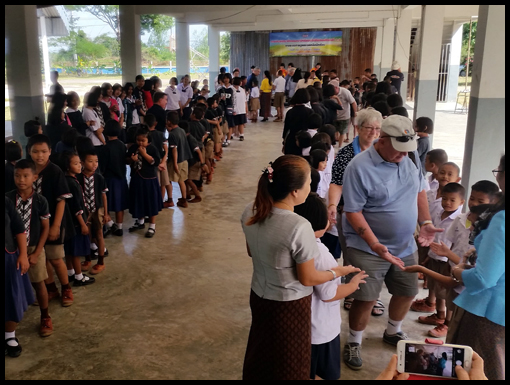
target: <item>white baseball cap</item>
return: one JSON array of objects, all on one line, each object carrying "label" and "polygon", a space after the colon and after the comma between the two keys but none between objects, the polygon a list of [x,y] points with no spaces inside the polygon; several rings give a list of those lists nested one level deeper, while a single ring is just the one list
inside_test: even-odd
[{"label": "white baseball cap", "polygon": [[398,61],[393,61],[391,67],[392,70],[398,70],[400,67],[400,65]]},{"label": "white baseball cap", "polygon": [[383,120],[381,127],[381,131],[388,135],[391,139],[392,145],[395,150],[401,152],[406,152],[415,151],[417,148],[417,143],[418,137],[415,133],[411,119],[400,115],[391,115]]}]

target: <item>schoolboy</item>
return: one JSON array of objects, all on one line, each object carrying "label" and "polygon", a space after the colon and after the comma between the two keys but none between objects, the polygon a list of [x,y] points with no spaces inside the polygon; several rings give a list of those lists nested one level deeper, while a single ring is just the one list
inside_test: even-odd
[{"label": "schoolboy", "polygon": [[[31,120],[28,121],[24,123],[24,135],[29,139],[34,135],[39,134],[43,134],[43,131],[42,126],[40,122],[37,117],[35,119]],[[27,143],[25,152],[26,156],[26,160],[27,159],[31,160],[30,152],[29,151],[28,145]]]},{"label": "schoolboy", "polygon": [[[420,160],[422,164],[422,171],[425,177],[426,172],[425,163],[427,153],[430,151],[431,145],[430,139],[429,135],[433,134],[434,125],[432,119],[425,117],[420,117],[416,119],[414,125],[414,129],[419,138],[418,139],[418,145],[417,149]],[[397,93],[393,95],[398,95]]]},{"label": "schoolboy", "polygon": [[35,290],[38,304],[40,308],[41,316],[39,330],[39,336],[44,337],[51,335],[53,331],[53,327],[48,308],[48,294],[44,280],[48,278],[46,263],[46,257],[44,251],[44,246],[48,236],[50,225],[49,221],[50,217],[48,202],[45,197],[35,192],[33,188],[33,183],[37,180],[36,167],[32,160],[23,159],[16,163],[14,167],[14,177],[16,189],[6,193],[6,196],[12,200],[23,221],[27,235],[27,250],[30,267],[28,271],[29,278],[32,285]]},{"label": "schoolboy", "polygon": [[[167,122],[169,154],[167,165],[168,176],[170,181],[178,183],[181,192],[181,196],[178,200],[177,206],[184,208],[188,207],[185,182],[188,178],[188,160],[192,158],[192,155],[187,140],[186,135],[183,129],[179,127],[179,117],[178,113],[172,111],[167,113]],[[167,200],[172,201],[171,192]]]},{"label": "schoolboy", "polygon": [[[157,169],[158,180],[161,187],[161,194],[164,201],[165,193],[166,191],[169,197],[172,186],[168,177],[168,173],[166,167],[168,156],[168,141],[163,133],[155,129],[158,123],[155,116],[148,113],[145,118],[145,123],[148,127],[150,140],[153,145],[158,149],[161,159]],[[174,206],[173,202],[163,201],[163,207],[168,208]]]},{"label": "schoolboy", "polygon": [[108,191],[104,178],[100,173],[95,171],[98,169],[98,155],[93,151],[87,151],[80,154],[82,166],[82,172],[76,176],[82,187],[85,201],[85,205],[89,213],[89,217],[87,223],[91,237],[91,241],[95,241],[97,245],[98,261],[91,269],[91,256],[86,256],[86,260],[82,264],[82,271],[90,271],[93,275],[101,273],[105,268],[104,259],[106,252],[104,238],[102,229],[104,223],[110,221],[111,219],[108,213],[106,192]]},{"label": "schoolboy", "polygon": [[[431,211],[431,218],[433,225],[437,228],[443,228],[444,232],[436,234],[434,242],[439,244],[444,243],[449,249],[453,243],[447,239],[446,235],[455,218],[461,214],[462,207],[465,201],[465,190],[463,186],[456,182],[444,184],[441,188],[441,207]],[[435,326],[439,323],[444,323],[446,316],[446,288],[433,278],[428,277],[427,282],[429,293],[427,299],[414,301],[411,306],[411,310],[416,311],[428,311],[427,308],[431,308],[435,306],[437,313],[427,316],[419,316],[418,322]],[[433,271],[446,276],[450,276],[450,267],[447,256],[439,256],[430,248],[426,260],[421,264]],[[455,265],[460,261],[456,260]]]},{"label": "schoolboy", "polygon": [[214,155],[214,159],[217,161],[220,161],[222,157],[222,145],[221,147],[222,140],[221,119],[222,118],[218,116],[217,109],[218,106],[217,99],[211,97],[207,99],[207,109],[204,117],[210,124],[213,128]]},{"label": "schoolboy", "polygon": [[[471,193],[468,202],[469,211],[458,215],[453,221],[449,228],[445,233],[445,237],[447,241],[452,242],[450,247],[444,242],[432,242],[431,249],[436,255],[448,258],[450,269],[462,262],[463,257],[471,247],[469,240],[473,222],[468,219],[471,218],[472,211],[479,207],[486,206],[494,203],[499,189],[498,185],[488,180],[482,180],[474,184],[471,188]],[[447,293],[446,300],[446,317],[444,323],[440,323],[433,329],[427,333],[435,338],[447,336],[452,315],[456,305],[452,302],[463,289],[463,285],[451,288]]]},{"label": "schoolboy", "polygon": [[441,204],[442,200],[442,191],[443,187],[452,182],[459,183],[461,179],[460,174],[460,169],[458,165],[453,162],[447,162],[442,165],[439,168],[437,176],[438,186],[437,190],[431,190],[426,191],[429,208],[429,212],[432,214],[436,210],[440,209]]},{"label": "schoolboy", "polygon": [[439,187],[438,176],[439,169],[444,163],[448,162],[448,156],[445,150],[441,149],[433,149],[426,154],[424,165],[425,171],[432,173],[427,179],[428,184],[430,190],[435,190]]},{"label": "schoolboy", "polygon": [[35,134],[29,140],[28,145],[31,157],[36,167],[37,178],[33,184],[35,192],[45,197],[48,203],[50,218],[50,228],[44,248],[46,259],[46,265],[48,277],[45,281],[49,299],[58,298],[60,294],[55,284],[53,270],[57,275],[61,284],[61,305],[65,307],[72,305],[74,299],[67,272],[64,249],[64,241],[75,235],[71,214],[65,202],[71,195],[62,170],[49,160],[51,153],[51,146],[50,139],[44,134]]},{"label": "schoolboy", "polygon": [[11,140],[5,143],[5,183],[4,188],[6,192],[16,189],[16,186],[14,180],[14,170],[16,162],[22,158],[22,149],[19,141]]},{"label": "schoolboy", "polygon": [[188,178],[185,182],[186,186],[192,191],[189,195],[194,194],[194,199],[190,197],[186,200],[190,203],[196,203],[202,201],[196,182],[201,179],[202,171],[207,172],[209,171],[205,162],[202,150],[200,149],[198,141],[193,135],[190,135],[190,123],[183,121],[181,121],[179,126],[184,130],[188,143],[190,151],[193,153],[193,157],[188,160]]},{"label": "schoolboy", "polygon": [[[197,125],[190,124],[190,131],[199,142],[200,139],[198,135],[203,133],[201,150],[206,164],[209,171],[206,178],[206,182],[207,184],[211,183],[215,165],[214,156],[214,145],[211,126],[207,119],[205,119],[205,114],[207,107],[204,100],[201,99],[197,104],[190,119],[191,119],[190,123],[193,121],[198,121],[203,127],[204,131],[191,129]],[[202,178],[199,178],[197,187],[202,187]]]}]

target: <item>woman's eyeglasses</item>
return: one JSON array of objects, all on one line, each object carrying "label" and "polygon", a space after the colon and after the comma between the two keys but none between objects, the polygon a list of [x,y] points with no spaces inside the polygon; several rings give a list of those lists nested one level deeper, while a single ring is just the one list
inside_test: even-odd
[{"label": "woman's eyeglasses", "polygon": [[376,127],[364,126],[360,126],[368,130],[369,131],[380,131],[381,129],[380,127]]},{"label": "woman's eyeglasses", "polygon": [[492,169],[492,172],[495,178],[497,178],[498,174],[498,173],[503,172],[505,171],[501,170],[494,169],[493,171]]}]

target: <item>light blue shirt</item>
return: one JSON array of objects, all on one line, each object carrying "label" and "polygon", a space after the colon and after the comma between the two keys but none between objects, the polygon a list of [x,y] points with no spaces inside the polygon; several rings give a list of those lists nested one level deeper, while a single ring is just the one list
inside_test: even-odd
[{"label": "light blue shirt", "polygon": [[[414,237],[418,216],[417,195],[426,188],[426,181],[421,171],[419,159],[416,166],[409,157],[404,157],[400,163],[394,163],[386,162],[377,152],[373,145],[366,150],[355,156],[346,168],[343,181],[344,212],[362,212],[368,224],[381,244],[385,245],[391,254],[399,258],[403,258],[412,254],[418,249]],[[376,255],[369,246],[357,233],[343,215],[342,224],[347,246],[354,248]]]},{"label": "light blue shirt", "polygon": [[475,267],[462,272],[462,280],[466,289],[453,301],[456,305],[477,316],[484,317],[493,322],[500,325],[505,326],[505,211],[503,210],[494,215],[487,229],[481,231],[479,235],[475,238],[474,243],[478,255]]}]

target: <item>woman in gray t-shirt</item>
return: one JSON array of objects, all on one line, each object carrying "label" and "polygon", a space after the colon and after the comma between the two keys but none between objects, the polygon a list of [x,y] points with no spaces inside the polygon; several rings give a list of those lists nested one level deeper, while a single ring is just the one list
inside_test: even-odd
[{"label": "woman in gray t-shirt", "polygon": [[311,172],[310,166],[304,158],[293,155],[285,155],[280,157],[265,170],[260,178],[255,201],[244,210],[241,221],[246,240],[248,253],[252,258],[254,268],[251,287],[250,306],[252,313],[252,321],[243,368],[243,380],[286,379],[309,379],[311,360],[311,300],[312,286],[324,283],[341,275],[342,266],[326,271],[316,271],[313,260],[319,253],[313,230],[309,222],[293,212],[295,206],[303,203],[310,192]]}]

